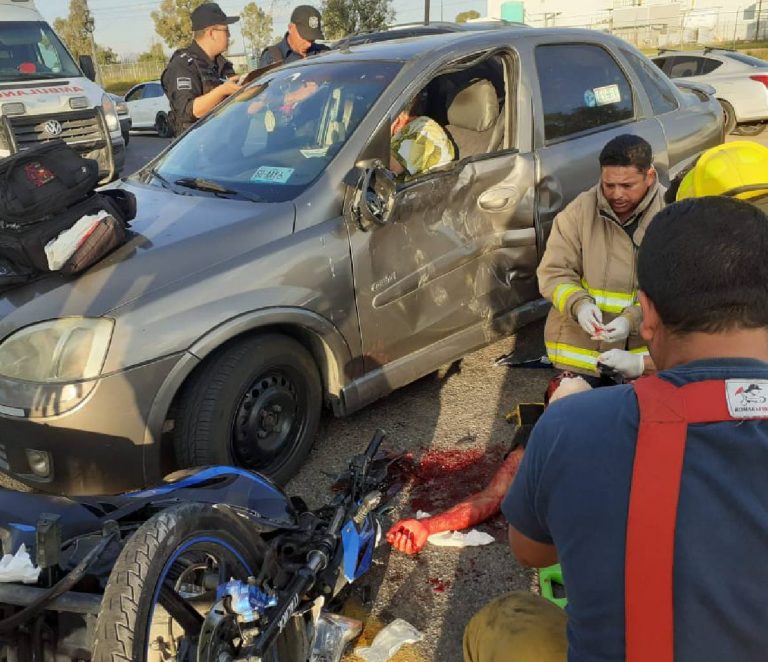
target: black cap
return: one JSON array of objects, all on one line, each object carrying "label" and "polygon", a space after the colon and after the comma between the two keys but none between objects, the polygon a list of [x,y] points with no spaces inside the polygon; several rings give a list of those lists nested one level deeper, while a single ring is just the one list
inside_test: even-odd
[{"label": "black cap", "polygon": [[309,41],[314,41],[323,38],[321,15],[317,9],[308,5],[300,5],[295,8],[292,13],[289,21],[295,25],[300,36]]},{"label": "black cap", "polygon": [[192,29],[195,31],[201,30],[215,25],[230,24],[234,23],[240,20],[239,16],[226,16],[222,9],[215,3],[205,3],[198,6],[191,14]]}]

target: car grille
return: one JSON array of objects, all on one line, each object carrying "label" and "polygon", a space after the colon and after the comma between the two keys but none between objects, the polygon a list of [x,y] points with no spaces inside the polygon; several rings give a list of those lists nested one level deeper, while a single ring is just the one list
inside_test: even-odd
[{"label": "car grille", "polygon": [[[99,148],[105,146],[105,134],[102,128],[101,120],[96,109],[86,109],[86,110],[46,115],[20,116],[4,116],[6,148],[11,148],[15,152],[49,140],[60,139],[79,150]],[[56,122],[61,128],[60,132],[52,131],[49,122]]]}]

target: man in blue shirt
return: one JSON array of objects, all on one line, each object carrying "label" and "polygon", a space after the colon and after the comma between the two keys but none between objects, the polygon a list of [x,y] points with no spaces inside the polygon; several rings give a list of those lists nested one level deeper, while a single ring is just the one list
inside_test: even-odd
[{"label": "man in blue shirt", "polygon": [[[763,661],[768,658],[768,479],[768,305],[768,217],[753,205],[734,199],[708,197],[679,202],[658,213],[638,254],[638,274],[643,320],[641,332],[663,381],[678,387],[709,380],[725,380],[715,385],[728,410],[728,421],[688,425],[677,504],[672,567],[673,605],[673,654],[675,662]],[[471,662],[555,662],[566,660],[570,662],[617,662],[625,660],[625,559],[629,509],[639,425],[638,401],[632,385],[600,389],[567,397],[551,405],[534,428],[520,469],[501,507],[509,522],[509,538],[514,554],[522,564],[540,568],[560,561],[568,596],[567,621],[550,603],[531,595],[510,594],[491,602],[472,619],[464,634],[465,659]],[[659,543],[654,534],[645,541],[650,550]]]},{"label": "man in blue shirt", "polygon": [[323,38],[321,13],[310,5],[300,5],[295,8],[291,15],[288,30],[280,42],[263,50],[259,60],[259,68],[274,64],[290,63],[330,49],[328,47],[315,41]]}]

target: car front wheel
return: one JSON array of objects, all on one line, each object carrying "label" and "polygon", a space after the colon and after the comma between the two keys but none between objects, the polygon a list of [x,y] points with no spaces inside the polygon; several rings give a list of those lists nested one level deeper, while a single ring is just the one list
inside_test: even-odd
[{"label": "car front wheel", "polygon": [[322,388],[318,369],[310,353],[297,341],[282,335],[270,334],[241,339],[226,347],[204,364],[196,378],[182,392],[176,418],[174,441],[177,462],[183,467],[217,464],[235,465],[262,473],[282,484],[295,474],[311,449],[321,413]]},{"label": "car front wheel", "polygon": [[155,122],[155,129],[159,137],[164,138],[172,138],[174,134],[166,113],[158,113]]}]

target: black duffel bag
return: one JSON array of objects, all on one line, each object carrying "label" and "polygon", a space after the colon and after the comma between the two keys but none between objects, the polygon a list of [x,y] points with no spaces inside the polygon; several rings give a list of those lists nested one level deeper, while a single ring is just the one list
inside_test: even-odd
[{"label": "black duffel bag", "polygon": [[92,191],[98,180],[98,163],[94,160],[84,158],[60,139],[34,146],[0,161],[0,227],[15,228],[32,224],[55,215],[80,201]]}]

